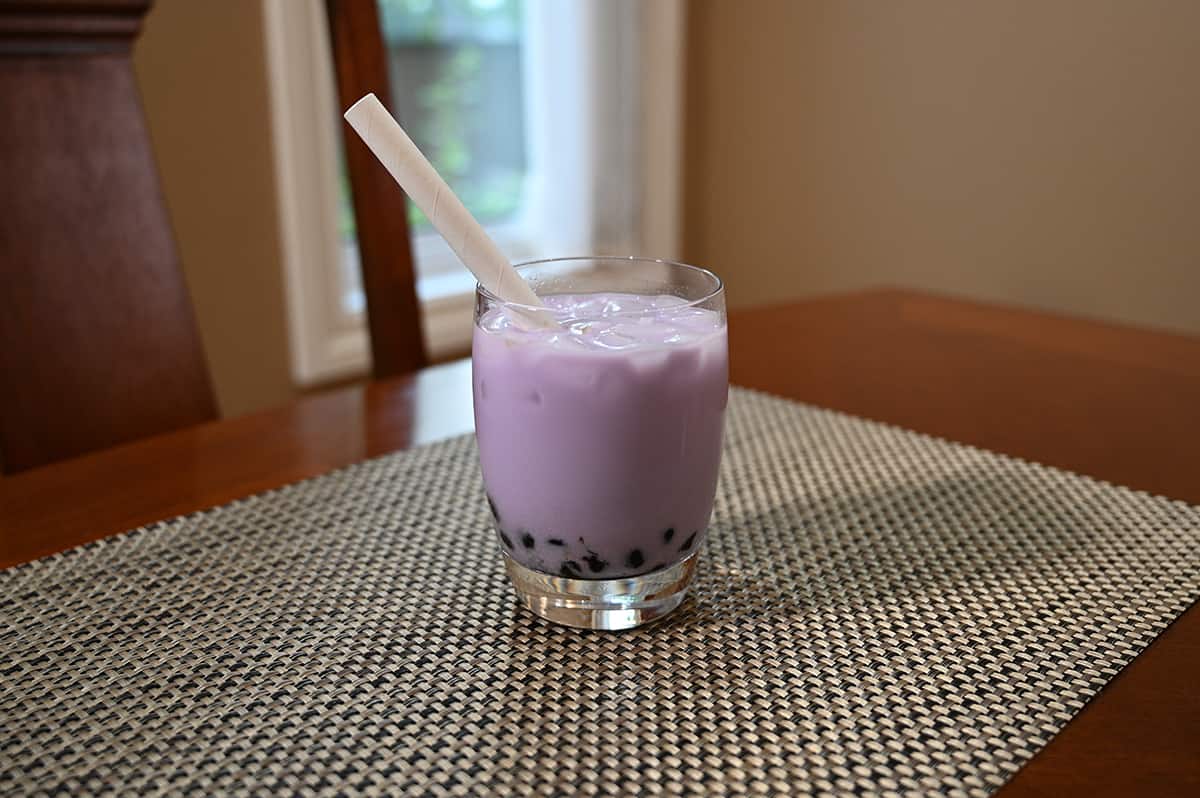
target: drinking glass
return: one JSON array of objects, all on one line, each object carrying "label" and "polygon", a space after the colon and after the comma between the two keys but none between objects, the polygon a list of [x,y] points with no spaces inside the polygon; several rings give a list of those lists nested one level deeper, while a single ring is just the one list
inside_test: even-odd
[{"label": "drinking glass", "polygon": [[477,286],[473,343],[473,400],[482,476],[506,569],[520,602],[542,618],[583,629],[627,629],[660,618],[679,606],[690,584],[711,514],[718,474],[729,382],[724,286],[713,272],[685,264],[644,258],[590,257],[535,261],[517,267],[559,323],[538,328],[528,322],[540,309],[506,302]]}]

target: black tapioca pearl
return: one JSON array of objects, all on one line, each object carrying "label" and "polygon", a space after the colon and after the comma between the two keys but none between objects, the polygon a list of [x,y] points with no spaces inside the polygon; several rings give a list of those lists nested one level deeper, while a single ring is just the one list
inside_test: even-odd
[{"label": "black tapioca pearl", "polygon": [[560,567],[560,574],[566,577],[573,578],[578,576],[581,574],[581,570],[577,562],[570,560],[565,560]]},{"label": "black tapioca pearl", "polygon": [[521,541],[523,546],[528,549],[534,548],[535,544],[535,540],[532,535],[528,532],[524,532],[521,537]]},{"label": "black tapioca pearl", "polygon": [[502,541],[507,548],[511,550],[514,548],[513,544],[510,538],[504,532],[500,532],[499,535]]},{"label": "black tapioca pearl", "polygon": [[551,538],[546,541],[550,545],[560,547],[564,546],[565,544],[563,540],[559,538]]},{"label": "black tapioca pearl", "polygon": [[670,542],[674,536],[675,532],[674,527],[664,530],[663,536],[664,542]]},{"label": "black tapioca pearl", "polygon": [[490,495],[486,496],[489,508],[493,517],[498,524],[500,521],[500,516],[497,509],[493,499]]},{"label": "black tapioca pearl", "polygon": [[590,570],[594,573],[602,572],[608,565],[607,561],[601,559],[593,553],[587,555],[584,559]]},{"label": "black tapioca pearl", "polygon": [[682,552],[689,550],[692,546],[694,542],[698,532],[693,532],[683,543],[677,551]]},{"label": "black tapioca pearl", "polygon": [[642,566],[644,562],[644,556],[640,549],[634,549],[628,554],[626,562],[629,568],[630,567],[636,568]]}]

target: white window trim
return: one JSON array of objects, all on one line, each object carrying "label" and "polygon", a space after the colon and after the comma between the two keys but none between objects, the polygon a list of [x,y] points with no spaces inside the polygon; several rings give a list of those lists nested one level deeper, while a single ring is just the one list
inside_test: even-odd
[{"label": "white window trim", "polygon": [[[337,150],[339,146],[337,107],[326,17],[321,0],[263,0],[265,37],[281,248],[283,255],[294,380],[303,387],[367,374],[371,365],[365,319],[348,325],[336,284],[341,251],[337,227],[339,194]],[[640,76],[638,126],[634,139],[636,196],[629,199],[637,217],[635,241],[597,241],[595,230],[564,229],[532,256],[593,254],[575,249],[584,238],[594,242],[590,249],[615,254],[638,254],[677,259],[679,250],[683,99],[683,0],[658,0],[641,3],[625,0],[622,11],[639,29],[636,52],[629,53]],[[434,359],[463,351],[469,346],[473,305],[472,281],[464,270],[462,278],[440,276],[417,281],[427,348]],[[539,149],[553,158],[581,158],[595,151],[589,138],[596,126],[587,124],[570,143]],[[604,0],[578,0],[573,13],[595,15]],[[535,13],[564,13],[565,2],[530,3]],[[573,201],[586,203],[605,198],[602,184]],[[545,181],[555,173],[554,163],[533,165]],[[593,46],[582,49],[593,64],[600,55]],[[603,165],[589,161],[589,167],[600,174]],[[413,248],[437,245],[418,239]],[[559,87],[557,97],[579,87]]]},{"label": "white window trim", "polygon": [[264,0],[264,25],[280,238],[286,287],[293,376],[297,383],[305,386],[362,374],[368,369],[369,345],[365,326],[345,327],[337,311],[336,270],[342,256],[338,232],[338,146],[336,103],[327,23],[320,0]]}]

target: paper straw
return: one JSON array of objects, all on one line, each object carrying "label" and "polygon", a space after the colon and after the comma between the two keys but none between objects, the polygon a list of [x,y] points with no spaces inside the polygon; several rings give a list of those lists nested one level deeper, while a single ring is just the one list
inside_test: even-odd
[{"label": "paper straw", "polygon": [[[511,265],[482,227],[474,218],[375,95],[370,92],[345,111],[344,117],[368,147],[425,215],[482,286],[503,301],[538,307],[543,304],[528,284]],[[522,318],[540,326],[556,326],[548,313],[520,313]]]}]

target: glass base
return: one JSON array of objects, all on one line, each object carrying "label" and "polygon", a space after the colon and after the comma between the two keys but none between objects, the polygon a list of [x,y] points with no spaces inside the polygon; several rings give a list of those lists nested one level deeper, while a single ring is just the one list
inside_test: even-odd
[{"label": "glass base", "polygon": [[678,607],[685,597],[695,569],[698,553],[694,553],[682,561],[649,574],[616,579],[574,579],[536,571],[519,564],[505,552],[504,559],[507,572],[521,603],[537,615],[553,622],[577,628],[605,630],[620,630],[634,628],[662,618]]}]

